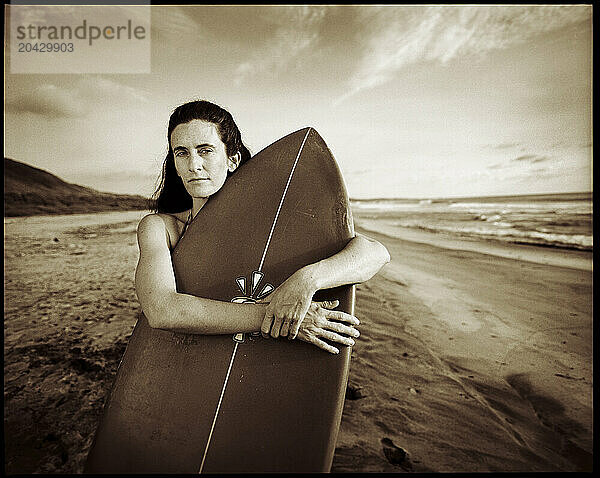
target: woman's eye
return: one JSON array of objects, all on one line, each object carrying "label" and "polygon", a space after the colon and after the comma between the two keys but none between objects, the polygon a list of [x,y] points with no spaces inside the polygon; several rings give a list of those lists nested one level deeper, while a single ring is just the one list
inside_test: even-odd
[{"label": "woman's eye", "polygon": [[210,149],[204,148],[199,151],[199,154],[204,155],[211,153],[213,151]]},{"label": "woman's eye", "polygon": [[181,157],[185,155],[187,153],[183,151],[179,151],[175,152],[175,154],[176,157]]}]

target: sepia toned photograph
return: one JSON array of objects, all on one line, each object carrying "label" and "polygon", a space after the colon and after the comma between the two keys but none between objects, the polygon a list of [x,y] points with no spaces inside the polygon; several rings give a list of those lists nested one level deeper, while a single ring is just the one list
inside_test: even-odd
[{"label": "sepia toned photograph", "polygon": [[4,5],[4,474],[390,473],[593,472],[593,353],[592,4],[163,5],[144,0],[96,2],[16,0]]}]

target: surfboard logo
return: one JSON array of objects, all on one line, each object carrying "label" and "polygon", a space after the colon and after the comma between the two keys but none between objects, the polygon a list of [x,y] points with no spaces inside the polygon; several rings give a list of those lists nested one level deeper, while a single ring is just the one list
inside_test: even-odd
[{"label": "surfboard logo", "polygon": [[234,303],[255,303],[269,294],[274,290],[274,286],[269,283],[265,283],[260,290],[260,292],[258,292],[260,282],[261,282],[264,276],[264,273],[260,271],[253,271],[251,275],[251,280],[249,284],[248,283],[245,276],[236,277],[236,282],[243,295],[235,297],[230,301]]},{"label": "surfboard logo", "polygon": [[[264,273],[260,271],[253,271],[251,275],[251,280],[250,284],[247,283],[246,276],[241,276],[236,278],[236,282],[243,296],[238,296],[231,299],[231,302],[236,303],[255,303],[269,294],[274,290],[274,286],[269,283],[264,284],[260,292],[257,292],[260,283],[264,277]],[[234,335],[233,339],[235,342],[242,343],[245,341],[245,337],[243,333],[239,333]],[[250,335],[255,336],[260,335],[260,332],[255,332]],[[247,285],[251,286],[247,289]]]}]

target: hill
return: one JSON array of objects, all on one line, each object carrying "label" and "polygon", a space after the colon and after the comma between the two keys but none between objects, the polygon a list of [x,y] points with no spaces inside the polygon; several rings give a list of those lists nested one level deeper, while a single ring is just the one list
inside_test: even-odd
[{"label": "hill", "polygon": [[48,172],[8,158],[4,158],[4,217],[49,214],[89,213],[116,210],[148,209],[148,199],[141,196],[135,195],[125,195],[102,192],[75,184],[69,183]]}]

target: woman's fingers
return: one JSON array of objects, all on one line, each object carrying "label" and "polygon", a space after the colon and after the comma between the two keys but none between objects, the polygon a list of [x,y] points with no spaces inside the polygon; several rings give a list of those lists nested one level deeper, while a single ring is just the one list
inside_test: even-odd
[{"label": "woman's fingers", "polygon": [[347,313],[340,311],[329,311],[326,313],[326,317],[331,320],[331,319],[341,321],[348,323],[352,325],[359,325],[360,323],[359,319]]},{"label": "woman's fingers", "polygon": [[340,311],[334,311],[329,309],[333,309],[339,305],[338,299],[333,301],[329,301],[317,302],[322,308],[327,309],[326,316],[328,319],[332,319],[340,321],[346,322],[352,325],[359,325],[360,323],[359,319],[347,313]]},{"label": "woman's fingers", "polygon": [[292,326],[295,322],[294,318],[290,318],[290,319],[286,318],[283,323],[281,328],[280,335],[282,337],[286,337],[290,338],[290,337],[289,333],[292,327]]},{"label": "woman's fingers", "polygon": [[324,350],[333,354],[338,354],[339,350],[338,349],[334,347],[314,336],[313,336],[309,339],[310,343],[311,343],[315,345]]},{"label": "woman's fingers", "polygon": [[302,321],[298,321],[294,320],[294,321],[290,323],[290,326],[288,334],[288,339],[292,340],[296,338],[298,335],[301,322]]},{"label": "woman's fingers", "polygon": [[354,339],[340,335],[332,331],[326,330],[321,330],[320,336],[324,338],[344,345],[351,346],[355,345]]},{"label": "woman's fingers", "polygon": [[325,341],[348,346],[353,346],[355,343],[353,339],[359,337],[359,331],[353,327],[361,323],[357,318],[344,312],[332,310],[340,305],[338,300],[315,302],[310,307],[309,315],[302,320],[297,318],[292,314],[276,317],[274,312],[268,311],[261,327],[261,331],[264,337],[271,337],[275,338],[286,337],[291,340],[299,336],[302,340],[310,343],[330,353],[337,354],[340,350]]},{"label": "woman's fingers", "polygon": [[322,327],[329,330],[353,337],[358,338],[360,335],[359,331],[353,327],[342,324],[338,322],[327,321]]},{"label": "woman's fingers", "polygon": [[287,319],[278,318],[273,316],[266,316],[261,326],[261,333],[264,338],[274,337],[272,338],[284,337],[288,336],[289,331],[291,323],[293,323],[293,318],[291,321]]},{"label": "woman's fingers", "polygon": [[[263,327],[261,327],[261,332],[263,337],[267,338],[271,337],[275,338],[282,337],[287,337],[290,339],[295,339],[298,333],[299,323],[295,318],[290,318],[292,319],[271,317],[268,323],[263,322]],[[295,328],[295,333],[291,333]]]},{"label": "woman's fingers", "polygon": [[269,338],[270,336],[270,332],[271,330],[274,317],[271,315],[265,315],[265,317],[261,325],[261,333],[264,339],[265,338]]},{"label": "woman's fingers", "polygon": [[331,301],[326,301],[318,302],[319,305],[324,308],[329,309],[333,309],[339,305],[339,300],[329,300]]},{"label": "woman's fingers", "polygon": [[282,329],[283,318],[279,317],[275,317],[271,328],[271,337],[276,338],[280,336],[281,327]]}]

